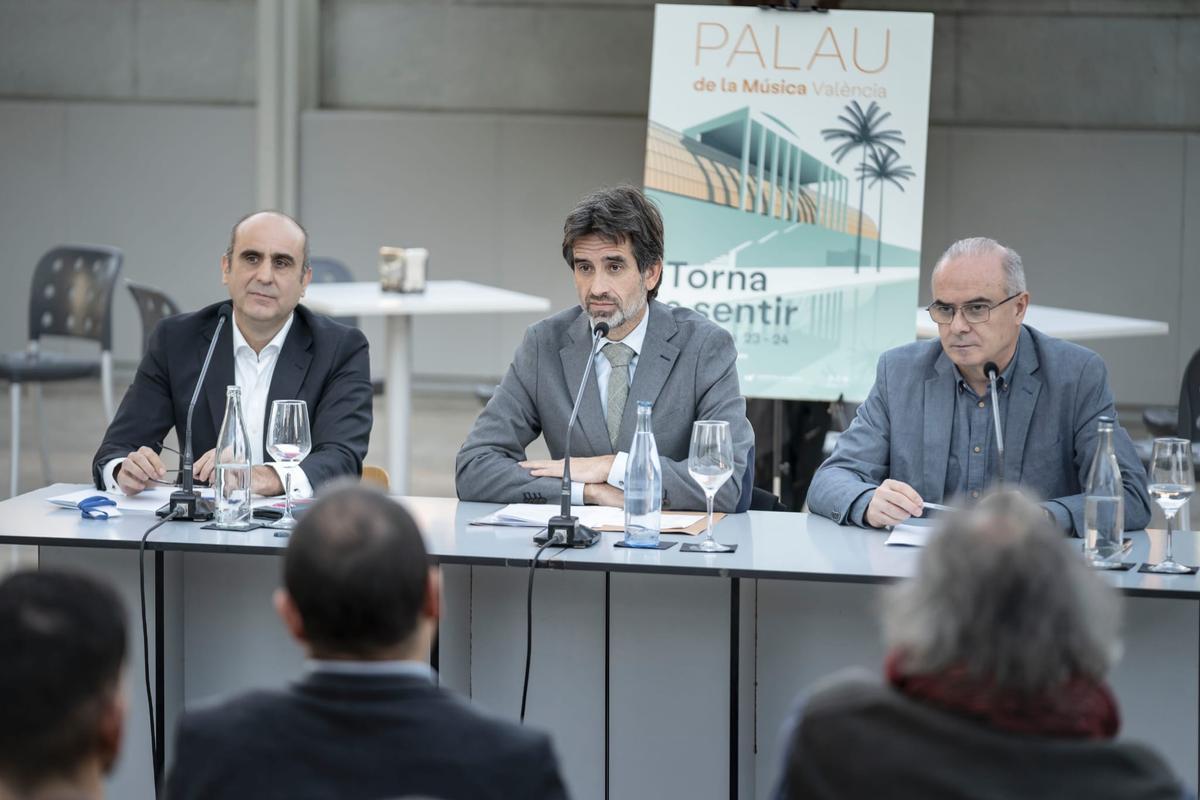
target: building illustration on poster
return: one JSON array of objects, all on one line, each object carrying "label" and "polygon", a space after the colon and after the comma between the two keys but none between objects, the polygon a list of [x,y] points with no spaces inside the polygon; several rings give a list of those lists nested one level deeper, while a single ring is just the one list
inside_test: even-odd
[{"label": "building illustration on poster", "polygon": [[918,292],[932,32],[932,15],[872,12],[788,13],[766,9],[658,6],[644,181],[647,192],[661,207],[667,230],[662,300],[693,308],[727,328],[737,341],[742,389],[749,397],[863,400],[872,383],[879,353],[914,338],[913,314]]}]

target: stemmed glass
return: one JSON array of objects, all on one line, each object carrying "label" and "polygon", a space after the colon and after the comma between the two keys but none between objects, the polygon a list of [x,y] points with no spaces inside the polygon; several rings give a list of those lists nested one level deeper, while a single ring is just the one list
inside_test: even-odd
[{"label": "stemmed glass", "polygon": [[707,529],[704,539],[697,544],[697,549],[704,552],[731,552],[732,547],[715,542],[713,538],[713,507],[715,495],[721,486],[731,477],[734,466],[729,423],[725,421],[702,420],[694,422],[688,455],[688,472],[705,493],[707,506]]},{"label": "stemmed glass", "polygon": [[1153,442],[1148,491],[1162,509],[1167,523],[1167,547],[1165,560],[1147,568],[1150,572],[1176,574],[1189,573],[1192,569],[1175,561],[1172,554],[1172,523],[1178,509],[1186,503],[1195,490],[1195,481],[1190,440],[1181,438],[1157,438]]},{"label": "stemmed glass", "polygon": [[[311,435],[306,402],[298,400],[276,400],[272,403],[265,448],[275,461],[291,467],[300,463],[311,450]],[[285,469],[285,512],[280,519],[266,526],[280,530],[275,536],[285,536],[297,524],[292,512],[291,471]]]}]

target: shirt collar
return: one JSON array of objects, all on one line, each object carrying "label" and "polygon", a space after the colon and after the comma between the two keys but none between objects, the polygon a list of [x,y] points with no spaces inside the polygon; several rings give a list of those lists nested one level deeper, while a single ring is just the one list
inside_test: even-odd
[{"label": "shirt collar", "polygon": [[[639,355],[644,343],[649,321],[650,315],[649,301],[647,301],[645,312],[642,318],[632,331],[619,341],[629,347],[633,352],[635,356]],[[611,341],[606,336],[605,343]],[[603,350],[603,346],[599,349]]]},{"label": "shirt collar", "polygon": [[[1018,339],[1018,343],[1012,358],[997,380],[997,391],[1003,393],[1007,393],[1011,387],[1011,382],[1024,342],[1024,329]],[[965,380],[955,364],[954,369],[957,381],[956,385],[959,392],[974,391]]]},{"label": "shirt collar", "polygon": [[422,661],[406,660],[381,660],[370,661],[307,659],[306,668],[311,672],[330,674],[365,676],[410,676],[435,681],[436,673],[428,663]]},{"label": "shirt collar", "polygon": [[[294,321],[294,312],[291,312],[282,327],[263,349],[262,353],[254,355],[259,357],[273,347],[276,352],[280,351]],[[234,351],[235,355],[241,352],[244,348],[252,354],[255,353],[243,336],[237,323],[236,311],[233,317],[234,324],[232,334]]]}]

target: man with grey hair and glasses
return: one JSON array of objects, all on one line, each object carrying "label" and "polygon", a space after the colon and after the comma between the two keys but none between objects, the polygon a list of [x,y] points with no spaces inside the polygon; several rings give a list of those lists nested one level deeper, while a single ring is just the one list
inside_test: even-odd
[{"label": "man with grey hair and glasses", "polygon": [[[844,524],[882,528],[922,515],[925,502],[942,503],[951,498],[973,501],[994,483],[1019,485],[1043,498],[1042,508],[1061,530],[1080,534],[1084,528],[1084,486],[1098,441],[1098,418],[1117,416],[1104,362],[1096,353],[1080,346],[1050,337],[1022,323],[1030,300],[1018,252],[986,237],[955,241],[938,260],[931,278],[933,300],[927,310],[938,326],[939,338],[899,346],[880,356],[875,384],[830,456],[815,474],[807,500],[810,510]],[[1151,519],[1145,472],[1127,433],[1117,424],[1112,437],[1125,488],[1124,519],[1126,529],[1142,529]],[[989,381],[984,365],[996,364],[998,408],[1004,439],[1004,476],[1000,476]]]},{"label": "man with grey hair and glasses", "polygon": [[833,675],[809,693],[789,738],[778,798],[917,797],[927,800],[990,797],[1034,799],[1067,798],[1179,799],[1188,795],[1162,759],[1145,746],[1115,739],[1119,726],[1118,703],[1104,679],[1120,654],[1120,595],[1089,570],[1076,548],[1065,542],[1038,505],[1014,491],[990,495],[973,510],[952,515],[922,554],[915,578],[889,589],[883,602],[886,656],[884,681],[860,669]]}]

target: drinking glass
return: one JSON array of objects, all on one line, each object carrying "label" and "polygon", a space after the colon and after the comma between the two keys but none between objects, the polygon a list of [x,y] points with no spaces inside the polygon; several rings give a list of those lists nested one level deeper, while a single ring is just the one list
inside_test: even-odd
[{"label": "drinking glass", "polygon": [[707,529],[704,539],[696,545],[699,550],[706,552],[731,552],[733,548],[713,541],[713,507],[715,495],[721,486],[731,477],[734,466],[729,423],[725,421],[702,420],[694,422],[690,443],[688,461],[688,472],[704,491],[707,505]]},{"label": "drinking glass", "polygon": [[1190,440],[1179,438],[1167,437],[1154,439],[1149,475],[1149,492],[1164,512],[1167,525],[1167,547],[1165,560],[1148,568],[1150,572],[1176,574],[1189,573],[1190,568],[1173,560],[1172,544],[1173,520],[1177,512],[1195,491],[1195,481]]},{"label": "drinking glass", "polygon": [[[297,400],[275,400],[272,404],[265,447],[274,460],[290,467],[299,464],[311,450],[311,435],[306,402]],[[289,531],[297,525],[292,513],[291,488],[291,472],[285,469],[285,513],[280,519],[266,526],[280,530],[275,536],[287,536]]]}]

